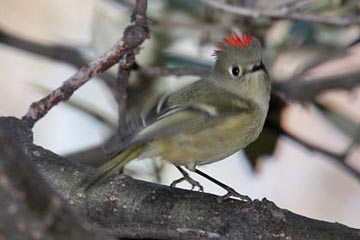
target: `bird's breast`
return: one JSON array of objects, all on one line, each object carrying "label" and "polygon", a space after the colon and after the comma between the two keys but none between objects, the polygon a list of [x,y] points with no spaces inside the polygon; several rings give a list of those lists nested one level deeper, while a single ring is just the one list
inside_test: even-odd
[{"label": "bird's breast", "polygon": [[189,129],[180,134],[171,135],[158,140],[160,147],[160,156],[164,159],[176,164],[183,165],[199,165],[214,162],[222,159],[245,147],[257,138],[261,131],[263,126],[266,114],[261,111],[255,111],[248,113],[243,113],[222,119],[212,120],[201,126],[197,126]]}]

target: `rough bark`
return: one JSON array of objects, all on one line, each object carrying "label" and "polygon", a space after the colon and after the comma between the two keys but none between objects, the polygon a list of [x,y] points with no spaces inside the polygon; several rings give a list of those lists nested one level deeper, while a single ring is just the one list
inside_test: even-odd
[{"label": "rough bark", "polygon": [[[98,227],[104,228],[119,237],[142,239],[235,239],[239,240],[260,239],[276,239],[299,240],[304,239],[325,240],[342,239],[351,240],[360,239],[360,231],[337,223],[331,223],[307,218],[279,208],[273,203],[265,199],[261,201],[245,202],[230,199],[219,204],[216,196],[210,194],[188,191],[136,180],[128,176],[120,175],[105,183],[91,189],[85,193],[78,186],[82,179],[89,174],[93,174],[93,168],[77,164],[52,152],[32,143],[32,132],[22,121],[15,118],[0,118],[0,132],[10,134],[13,141],[1,138],[2,144],[0,153],[1,167],[7,161],[6,149],[15,149],[20,146],[23,153],[11,159],[26,160],[28,165],[24,171],[18,172],[18,176],[27,175],[39,171],[49,184],[92,223]],[[24,205],[28,204],[26,198],[14,195],[13,200]],[[48,188],[44,188],[44,194],[35,194],[40,203],[47,193],[52,191]],[[5,208],[6,198],[0,197],[0,205]],[[44,207],[40,212],[46,215],[51,208]],[[69,224],[64,226],[70,229],[77,228],[79,225]],[[4,219],[8,213],[1,211],[0,218]],[[16,183],[16,179],[8,177],[11,184]],[[19,209],[18,213],[26,216],[26,212]],[[35,180],[33,187],[39,188]],[[5,191],[1,185],[1,195]]]},{"label": "rough bark", "polygon": [[95,233],[90,224],[80,217],[59,195],[55,193],[44,179],[43,179],[25,153],[20,150],[19,146],[27,143],[31,143],[32,139],[32,135],[30,131],[25,131],[20,121],[10,118],[6,119],[1,119],[0,134],[0,210],[0,239],[80,239],[84,238],[89,239],[104,239],[104,236]]}]

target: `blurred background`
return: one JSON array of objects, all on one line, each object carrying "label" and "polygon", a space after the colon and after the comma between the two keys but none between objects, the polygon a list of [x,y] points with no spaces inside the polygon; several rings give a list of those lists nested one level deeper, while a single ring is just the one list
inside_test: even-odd
[{"label": "blurred background", "polygon": [[[237,16],[212,8],[203,1],[181,0],[162,1],[148,0],[148,14],[154,23],[151,27],[151,38],[142,45],[142,51],[136,58],[140,66],[188,67],[206,70],[212,66],[214,45],[232,31],[251,33],[260,38],[265,48],[264,61],[271,74],[274,85],[274,93],[268,124],[259,139],[247,149],[219,162],[200,167],[205,172],[252,198],[267,198],[281,207],[309,217],[342,223],[354,227],[360,228],[360,152],[358,147],[360,112],[360,29],[359,25],[324,24],[280,19],[256,18]],[[14,46],[18,38],[47,46],[61,45],[72,47],[85,63],[105,52],[122,36],[123,29],[128,25],[134,1],[106,0],[32,0],[31,3],[18,0],[0,0],[0,115],[22,117],[32,102],[37,100],[58,86],[76,71],[83,62],[69,63],[69,55],[64,55],[60,61],[46,57],[50,52],[36,54],[35,47],[25,50],[24,44]],[[116,66],[106,74],[92,80],[78,90],[68,103],[61,103],[35,125],[34,132],[35,143],[74,160],[93,165],[99,165],[104,159],[100,146],[116,131],[117,117],[117,106],[113,93],[112,82],[116,75]],[[277,11],[338,18],[359,16],[360,4],[358,0],[305,0],[301,1],[279,0],[268,1],[264,0],[228,0],[226,4],[265,11]],[[128,107],[135,109],[156,93],[175,89],[198,79],[193,76],[167,76],[157,77],[131,72]],[[172,165],[152,160],[133,161],[125,171],[134,177],[167,185],[181,176]],[[348,79],[349,74],[352,80],[346,88],[340,78],[339,88],[326,91],[316,91],[302,86],[322,86],[320,81],[326,81],[338,75]],[[223,190],[198,176],[192,176],[204,186],[206,192],[224,194]],[[181,187],[190,188],[185,182]]]}]

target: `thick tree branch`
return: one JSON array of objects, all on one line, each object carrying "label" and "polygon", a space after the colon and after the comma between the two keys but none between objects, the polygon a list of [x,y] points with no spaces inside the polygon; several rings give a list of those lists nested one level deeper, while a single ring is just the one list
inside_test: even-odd
[{"label": "thick tree branch", "polygon": [[60,102],[68,100],[77,89],[92,78],[102,73],[112,66],[116,64],[127,52],[140,46],[145,39],[149,37],[149,32],[146,26],[141,15],[146,8],[147,2],[146,0],[137,0],[135,10],[134,9],[133,21],[135,18],[135,24],[128,26],[124,31],[122,40],[117,42],[113,47],[102,56],[82,68],[70,78],[64,82],[62,86],[56,89],[51,93],[49,95],[38,101],[33,103],[26,114],[23,118],[31,127],[41,118],[54,106]]},{"label": "thick tree branch", "polygon": [[218,9],[230,13],[245,17],[257,18],[261,17],[265,17],[273,19],[282,19],[297,20],[323,24],[337,26],[342,27],[351,25],[355,25],[360,23],[360,16],[354,17],[332,17],[316,15],[312,15],[303,13],[298,13],[285,10],[287,9],[275,10],[270,9],[266,10],[261,10],[230,5],[218,0],[199,0],[209,6],[215,9]]},{"label": "thick tree branch", "polygon": [[309,239],[310,235],[312,240],[359,239],[360,235],[360,230],[349,228],[343,225],[310,219],[279,208],[271,202],[264,200],[247,203],[236,200],[229,200],[219,203],[214,195],[171,188],[141,181],[122,175],[117,176],[113,180],[102,185],[91,189],[86,194],[77,187],[81,179],[93,173],[94,169],[76,164],[36,145],[31,142],[31,130],[19,120],[12,118],[0,118],[0,129],[7,129],[26,154],[27,161],[32,162],[53,187],[96,226],[106,228],[119,237],[146,239],[233,239],[241,240],[256,239]]},{"label": "thick tree branch", "polygon": [[39,174],[33,164],[19,148],[18,143],[31,142],[32,136],[23,134],[20,121],[6,120],[0,119],[0,141],[1,145],[0,152],[0,207],[2,210],[0,214],[0,235],[2,239],[101,239],[105,238],[94,231],[86,221],[78,216],[59,195],[55,193]]}]

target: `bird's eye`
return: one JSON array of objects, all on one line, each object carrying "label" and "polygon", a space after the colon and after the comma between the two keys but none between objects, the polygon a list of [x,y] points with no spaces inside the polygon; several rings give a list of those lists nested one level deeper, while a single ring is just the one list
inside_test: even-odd
[{"label": "bird's eye", "polygon": [[240,72],[240,71],[239,67],[235,66],[234,65],[231,69],[231,74],[234,76],[239,76]]}]

